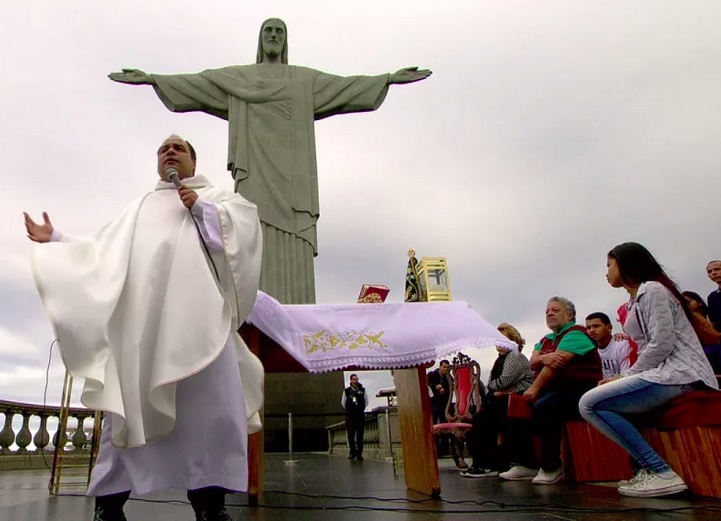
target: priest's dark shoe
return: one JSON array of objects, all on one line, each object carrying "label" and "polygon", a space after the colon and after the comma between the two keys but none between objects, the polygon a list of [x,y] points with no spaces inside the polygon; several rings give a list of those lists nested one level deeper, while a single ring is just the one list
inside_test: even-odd
[{"label": "priest's dark shoe", "polygon": [[224,507],[219,510],[211,511],[206,511],[202,513],[201,521],[233,521],[231,517],[227,512]]},{"label": "priest's dark shoe", "polygon": [[123,492],[107,495],[97,496],[95,499],[94,521],[127,521],[123,511],[123,507],[130,495],[130,491]]},{"label": "priest's dark shoe", "polygon": [[122,509],[113,508],[109,508],[102,506],[96,506],[95,508],[93,521],[127,521],[127,520]]}]

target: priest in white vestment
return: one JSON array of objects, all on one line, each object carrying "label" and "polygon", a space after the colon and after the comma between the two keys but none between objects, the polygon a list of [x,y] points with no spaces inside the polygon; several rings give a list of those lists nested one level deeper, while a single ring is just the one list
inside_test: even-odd
[{"label": "priest in white vestment", "polygon": [[[66,237],[54,229],[46,213],[41,224],[24,215],[29,238],[39,244],[33,249],[33,270],[38,290],[55,329],[65,365],[73,377],[85,379],[81,400],[86,407],[106,411],[98,457],[87,494],[96,497],[95,521],[124,521],[123,505],[131,493],[144,494],[163,488],[186,489],[198,521],[222,521],[230,519],[223,504],[226,491],[247,491],[247,435],[260,429],[258,414],[263,398],[263,370],[260,362],[248,349],[236,332],[253,307],[260,277],[262,237],[256,206],[233,192],[214,188],[204,177],[195,175],[195,152],[189,142],[172,135],[158,149],[158,172],[161,178],[154,190],[131,203],[118,217],[87,238]],[[173,170],[179,176],[180,188],[164,178]]]}]

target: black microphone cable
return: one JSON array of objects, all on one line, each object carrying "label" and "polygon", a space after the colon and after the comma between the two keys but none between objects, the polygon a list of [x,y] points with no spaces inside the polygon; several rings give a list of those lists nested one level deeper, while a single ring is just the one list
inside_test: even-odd
[{"label": "black microphone cable", "polygon": [[[49,383],[49,376],[52,359],[53,351],[53,347],[58,343],[58,339],[54,338],[50,345],[49,352],[48,361],[45,373],[45,379],[43,395],[43,404],[42,402],[43,411],[47,406],[47,394]],[[48,470],[52,470],[50,465],[47,460],[44,448],[42,445],[40,448],[40,453],[44,463]],[[41,445],[42,444],[44,440],[41,440]],[[39,428],[39,431],[42,426],[42,424]],[[41,433],[41,437],[44,435]],[[57,448],[54,450],[58,450]]]},{"label": "black microphone cable", "polygon": [[220,285],[219,271],[218,273],[217,267],[212,257],[209,249],[206,243],[195,216],[193,214],[189,207],[188,211],[190,214],[197,231],[202,245],[206,254],[207,259],[209,260],[212,267],[215,275],[216,280]]},{"label": "black microphone cable", "polygon": [[[220,284],[219,272],[215,263],[212,258],[210,251],[206,243],[196,218],[193,214],[190,208],[186,208],[189,212],[198,233],[202,245],[206,254],[207,258],[210,262],[215,275],[216,281]],[[166,170],[166,178],[175,185],[178,190],[182,185],[176,169],[171,167]]]}]

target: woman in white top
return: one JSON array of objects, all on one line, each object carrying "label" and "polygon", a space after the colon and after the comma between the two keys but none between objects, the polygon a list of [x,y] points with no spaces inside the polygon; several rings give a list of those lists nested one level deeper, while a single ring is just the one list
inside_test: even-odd
[{"label": "woman in white top", "polygon": [[650,252],[639,243],[622,243],[608,253],[607,278],[611,286],[625,288],[631,296],[624,332],[638,344],[638,358],[634,365],[619,376],[602,380],[598,387],[587,392],[580,400],[579,409],[584,419],[623,448],[637,461],[641,468],[633,479],[619,483],[619,494],[636,497],[655,497],[677,493],[687,488],[684,482],[651,447],[632,424],[626,419],[626,415],[644,413],[659,407],[687,391],[697,388],[718,389],[718,384],[692,325],[692,315],[687,303],[676,286]]}]

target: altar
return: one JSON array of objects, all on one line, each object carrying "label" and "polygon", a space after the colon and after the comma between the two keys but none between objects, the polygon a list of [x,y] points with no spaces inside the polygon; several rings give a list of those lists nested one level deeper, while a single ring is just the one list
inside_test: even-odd
[{"label": "altar", "polygon": [[[306,372],[317,373],[335,370],[393,370],[397,394],[399,420],[406,486],[410,489],[429,496],[439,496],[441,490],[426,373],[426,367],[437,359],[463,349],[499,346],[516,347],[464,301],[368,304],[310,305],[282,305],[265,293],[259,292],[254,309],[241,329],[241,334],[252,352],[259,357],[267,373],[288,372]],[[249,436],[249,499],[255,505],[263,492],[263,431]]]}]

